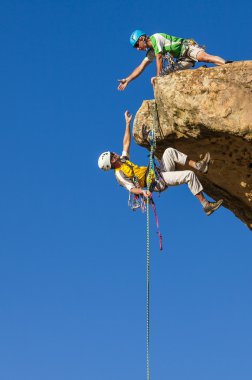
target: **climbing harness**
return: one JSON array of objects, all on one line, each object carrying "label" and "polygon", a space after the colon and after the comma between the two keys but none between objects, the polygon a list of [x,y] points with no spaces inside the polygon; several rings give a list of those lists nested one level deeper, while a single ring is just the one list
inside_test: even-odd
[{"label": "climbing harness", "polygon": [[[187,57],[180,57],[179,60],[174,61],[173,57],[168,53],[166,53],[163,59],[163,68],[161,72],[160,76],[164,76],[176,71],[184,70],[184,67],[182,63],[181,62],[189,62],[193,65],[190,67],[194,67],[196,63],[189,58]],[[185,55],[186,53],[187,49],[184,53]]]},{"label": "climbing harness", "polygon": [[195,66],[195,61],[188,57],[188,53],[191,47],[193,46],[199,48],[206,49],[206,47],[207,46],[198,44],[195,40],[191,39],[184,39],[182,43],[182,47],[180,56],[175,61],[172,56],[168,52],[164,55],[163,60],[163,68],[161,73],[160,76],[163,76],[179,70],[184,70],[185,68],[182,62],[187,62],[192,64],[191,68]]},{"label": "climbing harness", "polygon": [[181,65],[180,67],[179,63],[175,62],[172,56],[167,52],[163,57],[163,66],[162,64],[163,69],[162,70],[160,76],[163,76],[179,70],[181,70]]}]

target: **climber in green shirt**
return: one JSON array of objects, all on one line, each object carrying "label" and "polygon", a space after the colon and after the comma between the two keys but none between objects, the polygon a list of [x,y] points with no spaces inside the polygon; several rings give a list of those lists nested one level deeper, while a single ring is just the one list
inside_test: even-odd
[{"label": "climber in green shirt", "polygon": [[[139,66],[135,68],[131,74],[127,77],[119,80],[118,90],[123,91],[132,80],[136,79],[156,57],[156,62],[157,70],[156,75],[158,76],[167,74],[172,71],[188,69],[194,66],[196,62],[201,62],[212,63],[218,65],[222,65],[233,61],[226,61],[220,57],[211,55],[206,52],[204,47],[199,45],[194,40],[175,37],[164,33],[156,33],[149,37],[143,30],[135,30],[130,37],[130,42],[133,47],[140,51],[147,51],[146,56]],[[163,63],[164,58],[171,62],[166,69]],[[175,64],[173,58],[177,59]]]}]

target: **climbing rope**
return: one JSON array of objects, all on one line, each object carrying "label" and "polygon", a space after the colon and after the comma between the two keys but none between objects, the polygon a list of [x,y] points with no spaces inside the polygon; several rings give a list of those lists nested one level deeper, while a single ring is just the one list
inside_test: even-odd
[{"label": "climbing rope", "polygon": [[[146,323],[147,345],[146,356],[147,362],[147,380],[150,380],[150,202],[150,198],[147,198],[146,207],[146,292],[147,290],[146,299]],[[150,142],[151,145],[149,163],[149,169],[147,177],[147,190],[149,191],[152,181],[152,172],[155,176],[155,171],[153,159],[154,153],[156,146],[156,133],[157,117],[157,113],[156,102],[154,103],[153,118],[153,126],[151,131]]]},{"label": "climbing rope", "polygon": [[150,313],[150,234],[149,213],[149,199],[147,199],[146,211],[147,219],[147,227],[146,248],[146,285],[147,295],[146,310],[146,322],[147,328],[146,332],[147,336],[147,349],[146,353],[147,357],[147,380],[150,380],[150,362],[149,358],[150,354],[149,348],[150,342],[149,336],[150,338],[150,325],[149,321]]}]

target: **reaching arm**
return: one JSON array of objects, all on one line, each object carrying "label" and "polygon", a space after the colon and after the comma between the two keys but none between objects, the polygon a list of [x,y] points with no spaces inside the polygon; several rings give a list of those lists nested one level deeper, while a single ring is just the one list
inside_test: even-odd
[{"label": "reaching arm", "polygon": [[125,121],[126,123],[124,136],[123,141],[123,150],[125,153],[126,151],[129,158],[130,149],[131,137],[130,124],[132,119],[132,115],[128,112],[130,111],[125,111]]},{"label": "reaching arm", "polygon": [[161,53],[158,53],[156,56],[156,62],[157,74],[155,75],[159,76],[161,74],[163,66],[163,57]]},{"label": "reaching arm", "polygon": [[117,80],[120,82],[120,83],[118,87],[118,90],[123,91],[131,81],[137,78],[145,69],[151,62],[150,60],[144,59],[139,66],[134,69],[133,72],[126,78]]}]

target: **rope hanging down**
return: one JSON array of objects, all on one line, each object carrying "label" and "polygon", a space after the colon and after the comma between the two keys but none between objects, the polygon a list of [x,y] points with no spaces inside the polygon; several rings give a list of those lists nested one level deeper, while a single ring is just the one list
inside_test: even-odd
[{"label": "rope hanging down", "polygon": [[[155,208],[155,205],[152,198],[147,198],[146,207],[146,292],[147,290],[146,298],[147,296],[146,305],[146,317],[147,349],[146,353],[147,357],[146,356],[147,362],[147,380],[150,380],[150,201]],[[150,138],[150,142],[151,146],[149,164],[149,169],[147,177],[147,188],[149,191],[152,181],[151,171],[153,171],[155,176],[155,171],[153,159],[154,153],[156,146],[156,138],[155,134],[156,130],[157,112],[156,103],[154,104],[153,121],[153,125]],[[161,244],[160,249],[162,249],[162,239]],[[153,208],[155,216],[156,214],[154,208]]]},{"label": "rope hanging down", "polygon": [[[158,126],[158,118],[156,102],[154,102],[153,107],[153,121],[152,128],[149,132],[148,136],[148,140],[150,144],[150,152],[148,170],[147,179],[146,177],[147,190],[153,190],[157,182],[163,181],[159,168],[156,165],[154,159],[154,155],[156,147],[156,134]],[[156,208],[155,203],[152,197],[147,199],[147,206],[148,208],[150,203],[151,203],[156,223],[157,232],[159,239],[160,250],[163,250],[162,243],[162,236],[159,227],[159,222]],[[159,191],[162,191],[160,185],[159,186]],[[154,181],[152,180],[154,175]],[[148,220],[148,215],[147,218]]]}]

